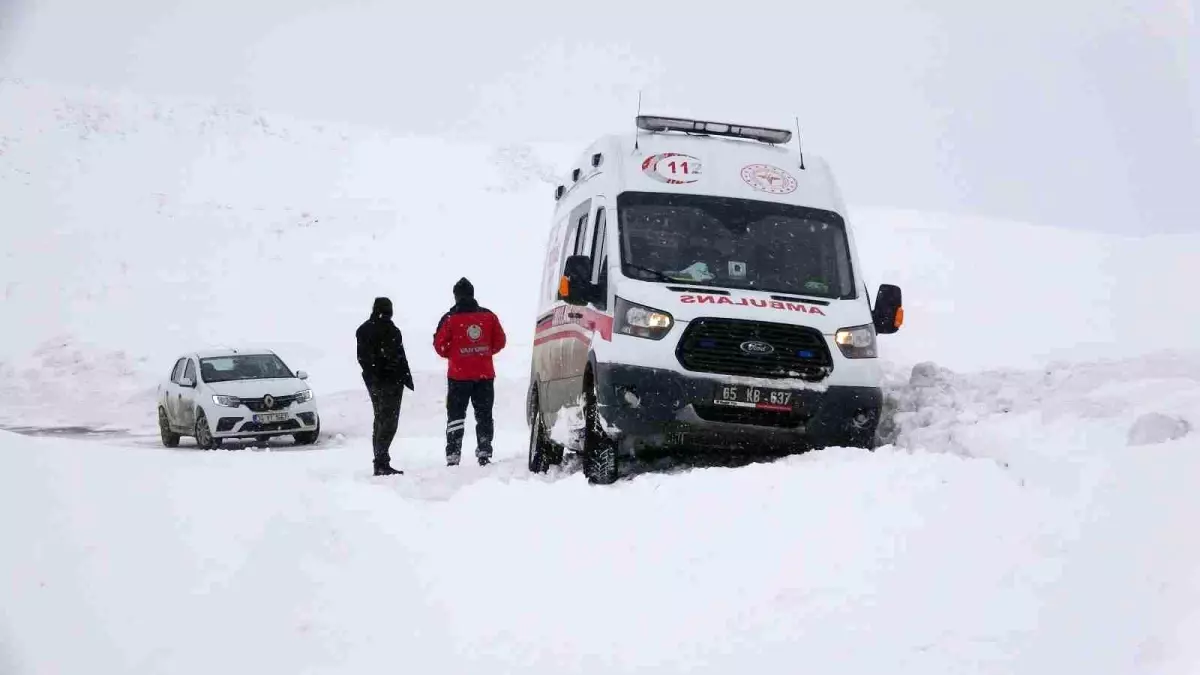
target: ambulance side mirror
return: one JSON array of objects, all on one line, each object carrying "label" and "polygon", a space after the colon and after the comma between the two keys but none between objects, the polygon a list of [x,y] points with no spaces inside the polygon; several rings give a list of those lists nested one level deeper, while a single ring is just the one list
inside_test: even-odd
[{"label": "ambulance side mirror", "polygon": [[564,268],[564,272],[559,285],[559,299],[573,305],[586,305],[591,297],[591,286],[590,279],[592,267],[590,256],[574,255],[567,259]]},{"label": "ambulance side mirror", "polygon": [[878,290],[873,312],[873,322],[877,334],[892,334],[897,332],[903,323],[904,315],[902,300],[902,291],[898,286],[887,284],[881,284]]}]

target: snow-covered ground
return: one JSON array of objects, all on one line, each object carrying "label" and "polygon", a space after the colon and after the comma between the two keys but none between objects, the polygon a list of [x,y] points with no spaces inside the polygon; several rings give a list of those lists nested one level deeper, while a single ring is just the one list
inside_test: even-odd
[{"label": "snow-covered ground", "polygon": [[[903,400],[901,443],[872,453],[836,450],[737,468],[675,466],[603,489],[591,488],[572,468],[540,478],[527,475],[514,420],[494,466],[444,469],[436,438],[405,439],[400,445],[409,474],[399,479],[369,478],[363,443],[313,452],[164,452],[149,442],[48,440],[0,434],[0,490],[15,507],[1,511],[0,592],[5,644],[15,672],[211,673],[216,672],[383,672],[403,667],[424,672],[788,672],[811,667],[834,673],[1190,673],[1200,664],[1200,541],[1193,535],[1200,508],[1200,434],[1169,441],[1173,430],[1148,415],[1200,422],[1200,361],[1182,359],[1073,366],[1047,372],[965,377],[925,370]],[[1153,430],[1128,442],[1148,418]]]},{"label": "snow-covered ground", "polygon": [[[853,212],[871,285],[899,282],[906,292],[906,327],[881,343],[890,372],[888,444],[874,453],[837,449],[737,468],[668,461],[607,488],[589,487],[572,463],[539,477],[524,470],[526,431],[521,417],[542,232],[551,206],[547,166],[567,161],[573,148],[472,147],[425,139],[399,139],[243,111],[71,93],[10,81],[1,85],[0,200],[7,216],[0,229],[0,427],[79,427],[112,431],[94,438],[0,435],[0,673],[134,673],[615,672],[1046,673],[1194,673],[1200,666],[1200,362],[1200,313],[1189,311],[1200,235],[1131,239],[980,219],[863,209]],[[328,435],[315,449],[235,447],[231,452],[164,451],[153,434],[152,389],[181,349],[246,341],[279,345],[292,366],[312,372]],[[441,365],[427,346],[454,280],[465,273],[506,323],[512,346],[501,361],[497,464],[443,466]],[[419,376],[416,395],[406,401],[394,453],[406,476],[370,478],[369,407],[354,366],[352,333],[376,294],[392,295]]]}]

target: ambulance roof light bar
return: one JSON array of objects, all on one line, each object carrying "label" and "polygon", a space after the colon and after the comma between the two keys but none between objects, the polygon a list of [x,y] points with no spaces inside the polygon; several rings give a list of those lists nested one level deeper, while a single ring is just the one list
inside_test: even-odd
[{"label": "ambulance roof light bar", "polygon": [[688,133],[749,139],[774,145],[789,143],[792,137],[792,132],[787,130],[748,126],[727,123],[664,117],[639,115],[636,119],[638,128],[644,131],[653,132],[675,131]]}]

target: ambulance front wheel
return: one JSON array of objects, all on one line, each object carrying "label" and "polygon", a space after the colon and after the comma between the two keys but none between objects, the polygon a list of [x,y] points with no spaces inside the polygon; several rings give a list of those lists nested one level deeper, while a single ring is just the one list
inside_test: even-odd
[{"label": "ambulance front wheel", "polygon": [[582,448],[582,458],[585,476],[591,484],[610,485],[618,479],[618,445],[606,433],[599,415],[596,388],[590,369],[585,379],[585,401],[584,416],[585,420]]}]

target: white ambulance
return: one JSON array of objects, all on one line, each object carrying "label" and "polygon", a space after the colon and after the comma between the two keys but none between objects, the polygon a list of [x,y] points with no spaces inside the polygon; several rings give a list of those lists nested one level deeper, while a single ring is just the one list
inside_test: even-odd
[{"label": "white ambulance", "polygon": [[588,148],[554,196],[557,203],[544,261],[527,409],[530,426],[529,469],[537,473],[562,460],[565,448],[579,453],[589,482],[615,482],[622,457],[680,449],[767,449],[788,452],[828,446],[873,447],[883,397],[876,335],[897,332],[903,320],[900,288],[881,284],[873,305],[841,194],[826,163],[790,148],[790,131],[686,119],[637,116],[635,134],[602,137]]}]

